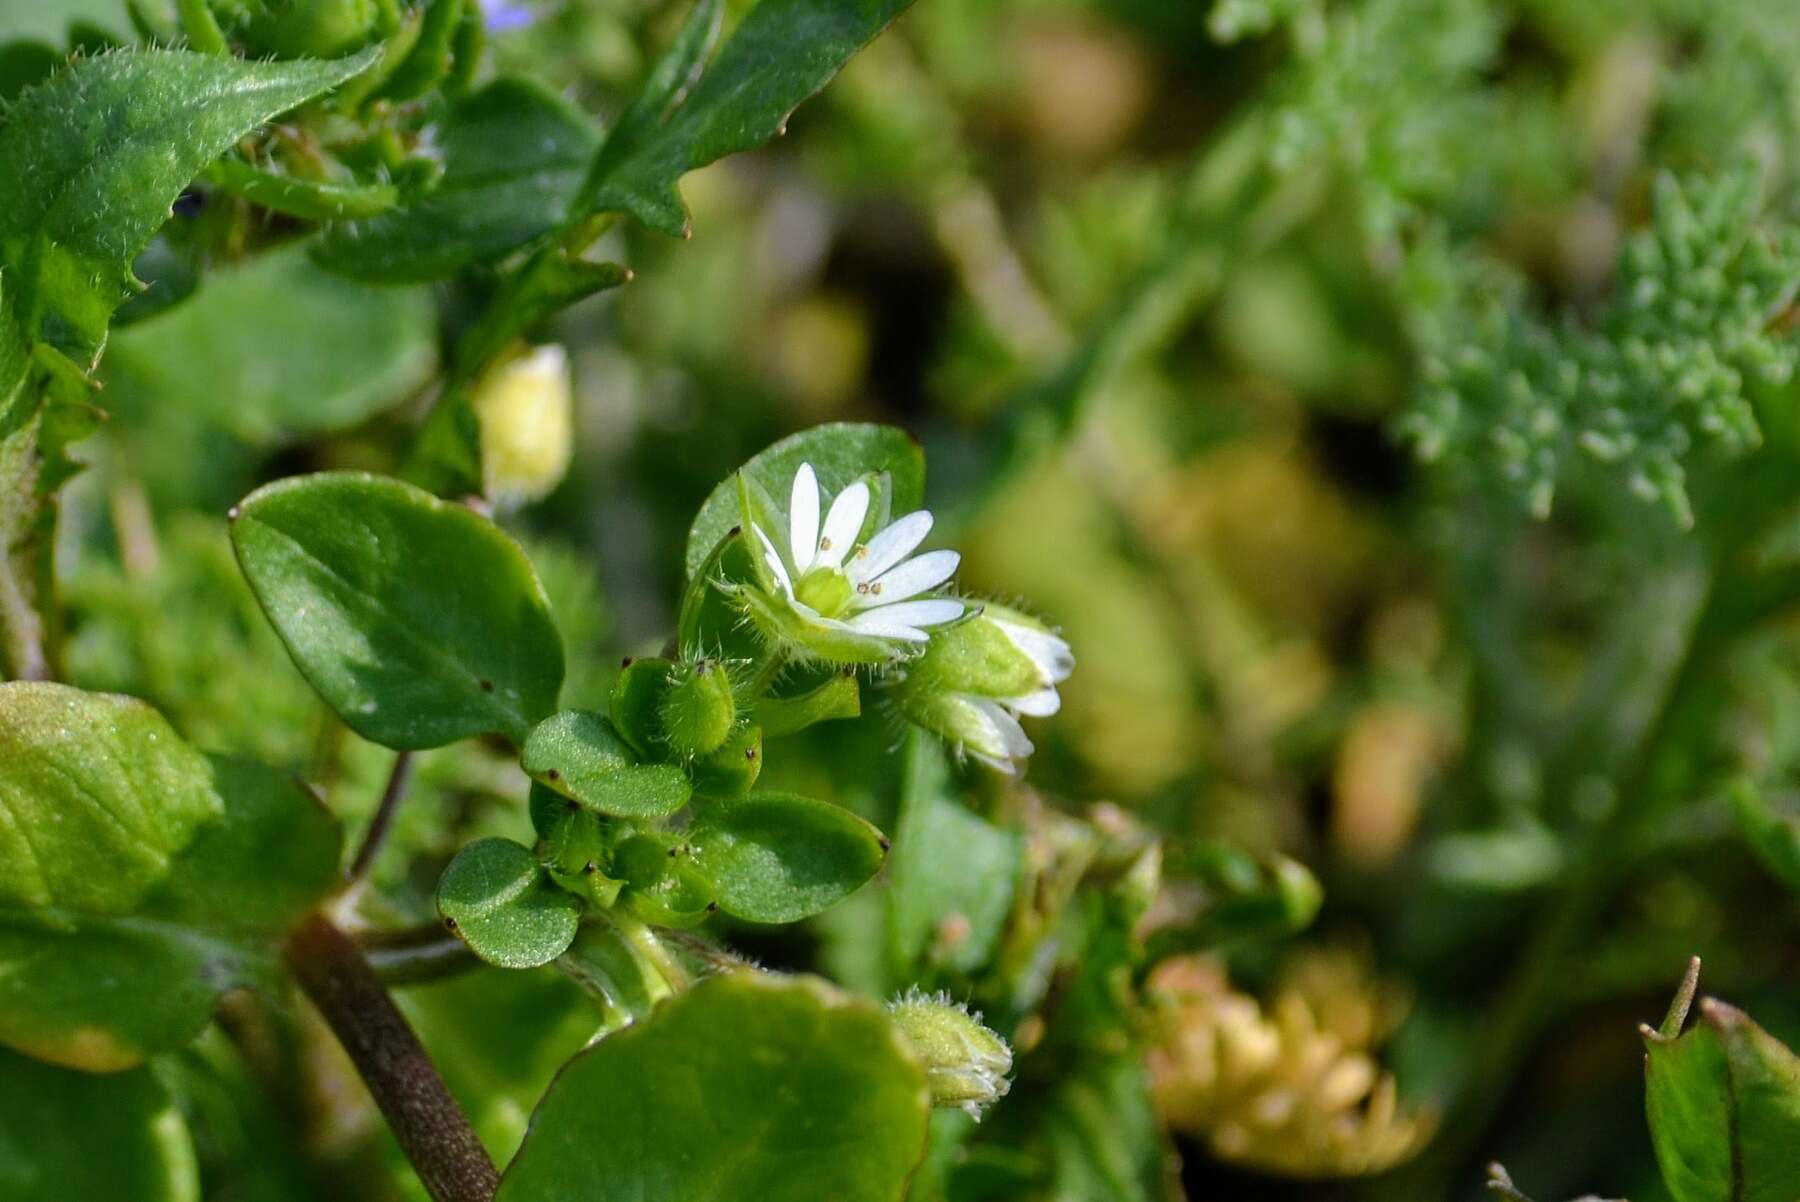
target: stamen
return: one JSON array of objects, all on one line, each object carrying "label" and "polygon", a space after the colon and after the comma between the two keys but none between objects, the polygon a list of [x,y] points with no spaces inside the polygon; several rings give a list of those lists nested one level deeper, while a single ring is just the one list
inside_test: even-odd
[{"label": "stamen", "polygon": [[831,541],[829,537],[821,537],[820,544],[820,550],[830,550],[832,546]]}]

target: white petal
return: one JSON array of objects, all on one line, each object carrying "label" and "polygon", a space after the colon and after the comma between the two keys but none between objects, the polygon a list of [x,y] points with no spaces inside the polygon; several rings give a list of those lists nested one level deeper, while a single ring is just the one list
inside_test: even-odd
[{"label": "white petal", "polygon": [[878,606],[904,600],[942,584],[955,574],[960,561],[959,553],[952,550],[935,550],[907,560],[867,585],[867,592],[859,585],[852,603],[862,607]]},{"label": "white petal", "polygon": [[765,561],[775,576],[782,591],[791,598],[793,591],[791,581],[779,554],[767,534],[758,526],[752,523],[751,528],[762,543]]},{"label": "white petal", "polygon": [[1003,753],[1015,759],[1025,758],[1033,752],[1034,746],[1016,719],[996,703],[984,698],[968,698],[970,704],[979,711],[996,737],[996,746],[1005,748]]},{"label": "white petal", "polygon": [[922,542],[932,527],[933,519],[929,511],[919,510],[903,516],[876,533],[850,560],[844,571],[853,584],[872,579],[904,559]]},{"label": "white petal", "polygon": [[849,623],[853,628],[862,629],[878,625],[892,625],[926,627],[940,624],[954,620],[962,615],[964,608],[962,601],[945,598],[936,598],[920,601],[909,601],[867,609],[849,619]]},{"label": "white petal", "polygon": [[860,531],[869,507],[870,493],[866,483],[859,480],[842,491],[834,500],[827,515],[813,566],[838,567],[851,547]]},{"label": "white petal", "polygon": [[1052,684],[1066,679],[1073,670],[1074,660],[1071,647],[1066,641],[1052,634],[995,617],[994,621],[1016,646],[1030,658]]},{"label": "white petal", "polygon": [[848,625],[851,630],[860,635],[922,643],[928,641],[930,635],[925,631],[902,624],[888,624],[854,619]]},{"label": "white petal", "polygon": [[803,463],[795,474],[789,506],[790,542],[793,563],[797,574],[804,575],[812,565],[818,543],[820,492],[814,470],[809,463]]},{"label": "white petal", "polygon": [[1036,717],[1046,717],[1057,713],[1060,708],[1060,697],[1055,687],[1047,687],[1021,697],[1006,700],[1004,704],[1016,713]]}]

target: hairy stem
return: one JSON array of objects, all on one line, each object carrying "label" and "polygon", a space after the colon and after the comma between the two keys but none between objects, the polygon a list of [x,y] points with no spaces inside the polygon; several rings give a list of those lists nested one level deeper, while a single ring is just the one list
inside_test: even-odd
[{"label": "hairy stem", "polygon": [[285,951],[287,963],[352,1060],[430,1196],[437,1202],[492,1202],[500,1182],[493,1164],[421,1044],[387,993],[357,944],[322,915],[315,914],[298,925],[290,935]]},{"label": "hairy stem", "polygon": [[397,753],[391,772],[375,813],[347,873],[348,880],[354,883],[366,877],[383,845],[394,816],[409,784],[413,767],[413,755],[411,751],[402,750]]}]

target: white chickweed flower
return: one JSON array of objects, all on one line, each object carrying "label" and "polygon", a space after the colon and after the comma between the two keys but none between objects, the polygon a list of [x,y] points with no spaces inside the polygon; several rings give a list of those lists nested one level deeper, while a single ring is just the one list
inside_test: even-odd
[{"label": "white chickweed flower", "polygon": [[948,740],[955,748],[1011,775],[1035,749],[1018,718],[1050,716],[1061,708],[1057,686],[1071,674],[1075,662],[1069,644],[1036,619],[1005,606],[989,604],[972,620],[935,634],[925,654],[910,666],[897,694],[901,710],[910,720]]},{"label": "white chickweed flower", "polygon": [[923,509],[904,515],[859,542],[872,499],[869,483],[859,479],[833,497],[821,523],[821,489],[812,465],[803,462],[794,476],[785,530],[767,530],[755,520],[751,522],[768,574],[779,597],[766,598],[775,605],[750,600],[752,616],[803,652],[850,662],[883,662],[927,643],[930,629],[962,618],[966,608],[960,600],[931,593],[952,578],[961,559],[956,551],[938,550],[912,555],[932,527],[932,515]]}]

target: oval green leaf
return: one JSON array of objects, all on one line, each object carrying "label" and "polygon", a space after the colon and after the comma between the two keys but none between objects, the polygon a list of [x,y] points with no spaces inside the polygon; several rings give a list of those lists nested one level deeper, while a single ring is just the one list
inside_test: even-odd
[{"label": "oval green leaf", "polygon": [[437,888],[437,908],[446,923],[482,960],[506,968],[531,968],[548,963],[564,952],[575,937],[582,908],[581,900],[555,886],[530,850],[509,840],[491,837],[466,845],[447,866]]},{"label": "oval green leaf", "polygon": [[601,813],[620,817],[652,818],[670,815],[686,805],[692,792],[688,780],[678,767],[668,764],[641,765],[611,723],[601,714],[570,710],[553,715],[533,729],[524,746],[520,763],[530,776],[567,797]]},{"label": "oval green leaf", "polygon": [[265,612],[303,674],[346,724],[367,739],[397,749],[430,748],[479,734],[498,733],[521,744],[534,724],[554,710],[563,675],[563,651],[544,591],[523,551],[490,520],[404,483],[363,473],[330,472],[276,482],[252,493],[236,510],[231,533],[240,564]]},{"label": "oval green leaf", "polygon": [[606,1038],[568,1063],[538,1107],[523,1146],[502,1181],[496,1202],[640,1202],[644,1200],[753,1199],[759,1202],[898,1202],[924,1149],[929,1105],[923,1074],[890,1022],[876,1008],[813,979],[733,972],[708,979],[660,1007],[650,1017]]},{"label": "oval green leaf", "polygon": [[337,885],[340,835],[331,817],[289,776],[250,762],[207,758],[189,749],[157,713],[139,701],[43,683],[0,684],[0,1041],[42,1059],[95,1072],[128,1069],[148,1053],[182,1046],[204,1025],[219,994],[239,985],[268,987],[276,978],[281,933]]},{"label": "oval green leaf", "polygon": [[[924,495],[925,467],[923,452],[911,435],[895,427],[862,423],[834,423],[814,427],[778,441],[750,459],[741,468],[772,500],[786,508],[794,475],[803,463],[811,463],[824,490],[832,495],[868,473],[887,473],[893,515],[898,516],[921,506]],[[686,555],[687,572],[692,579],[741,516],[735,475],[717,484],[702,506],[690,530]]]},{"label": "oval green leaf", "polygon": [[866,883],[882,866],[889,843],[875,827],[841,807],[819,800],[779,793],[761,793],[705,811],[689,831],[694,870],[711,883],[719,903],[727,913],[747,920],[768,923],[789,923],[822,912]]},{"label": "oval green leaf", "polygon": [[257,446],[354,426],[407,398],[431,376],[436,360],[436,318],[430,298],[422,289],[369,288],[332,276],[311,262],[302,246],[258,256],[239,266],[209,272],[194,298],[161,314],[117,332],[111,339],[103,373],[109,406],[145,413],[161,408],[185,408]]}]

